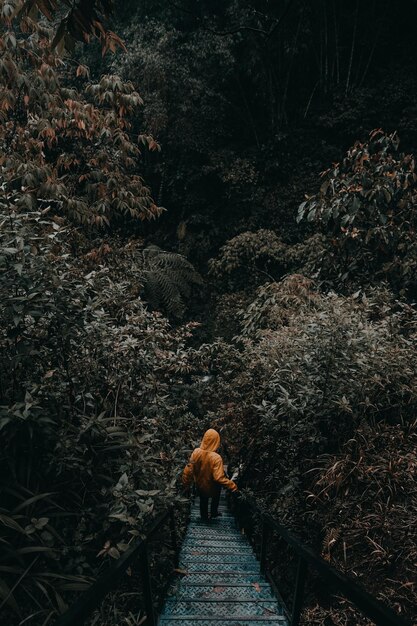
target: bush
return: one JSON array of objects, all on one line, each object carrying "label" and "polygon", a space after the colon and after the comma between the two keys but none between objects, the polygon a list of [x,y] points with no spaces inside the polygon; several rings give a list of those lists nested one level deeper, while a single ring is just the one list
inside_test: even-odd
[{"label": "bush", "polygon": [[387,135],[380,130],[372,131],[368,142],[357,142],[348,152],[344,160],[323,173],[323,181],[319,193],[306,199],[299,207],[298,221],[305,219],[318,225],[328,236],[332,244],[332,250],[324,261],[320,273],[321,277],[340,285],[368,284],[377,280],[386,280],[395,292],[412,296],[415,292],[415,276],[417,268],[417,247],[415,235],[417,224],[417,179],[414,156],[401,154],[399,150],[399,140],[396,134]]},{"label": "bush", "polygon": [[366,578],[366,584],[372,593],[401,612],[405,611],[412,616],[416,603],[416,595],[413,582],[416,554],[416,530],[417,502],[412,468],[416,466],[416,425],[414,420],[407,425],[379,423],[376,427],[363,423],[337,454],[319,457],[311,476],[312,482],[308,508],[307,523],[321,527],[323,557],[338,568],[354,577]]},{"label": "bush", "polygon": [[[18,24],[19,10],[7,3],[1,19],[5,32],[0,41],[3,54],[0,64],[1,105],[0,143],[3,149],[0,162],[2,181],[0,196],[7,202],[13,202],[24,210],[40,210],[51,204],[64,215],[80,223],[101,227],[113,223],[151,219],[160,215],[162,209],[156,205],[141,175],[141,156],[143,151],[159,151],[159,146],[150,135],[141,133],[135,120],[142,103],[141,98],[130,81],[123,82],[117,75],[103,75],[97,83],[88,83],[89,69],[81,64],[74,69],[71,59],[59,57],[52,47],[52,31],[27,14]],[[7,7],[13,12],[10,16]]]},{"label": "bush", "polygon": [[[364,584],[373,591],[378,583],[386,600],[401,611],[409,612],[415,595],[412,588],[401,589],[410,582],[410,560],[402,567],[396,556],[402,540],[391,541],[388,536],[403,537],[415,516],[413,503],[403,526],[399,522],[408,492],[407,464],[414,462],[408,437],[413,437],[417,397],[417,365],[414,357],[417,339],[417,316],[413,307],[395,300],[390,292],[382,287],[348,296],[319,293],[311,279],[298,275],[292,275],[279,282],[261,286],[251,304],[240,312],[241,331],[230,345],[220,341],[204,348],[208,354],[213,378],[203,402],[208,409],[207,417],[221,428],[234,466],[241,466],[240,487],[248,489],[264,502],[269,512],[294,530],[318,551],[331,530],[336,529],[348,544],[349,564],[343,564],[343,543],[337,543],[337,565],[361,577]],[[368,539],[359,534],[366,510],[370,511]],[[381,536],[383,548],[369,561],[366,555],[374,549],[371,539],[378,543]],[[334,608],[345,619],[351,611],[343,604]],[[374,475],[366,476],[367,467],[377,463],[378,453],[381,458]],[[310,608],[307,619],[319,619],[321,613]],[[379,529],[372,533],[372,515],[378,516]],[[282,562],[275,563],[271,555],[278,577],[282,575]],[[386,574],[395,561],[395,580]],[[275,553],[282,555],[280,546]],[[405,540],[411,546],[412,538]]]},{"label": "bush", "polygon": [[[67,591],[84,588],[106,560],[117,557],[142,530],[153,514],[175,498],[176,476],[190,448],[196,419],[188,412],[194,397],[192,375],[204,368],[198,353],[185,347],[193,329],[193,324],[174,330],[160,313],[150,313],[132,288],[129,276],[140,276],[141,269],[123,249],[118,257],[103,246],[102,255],[113,258],[109,266],[97,252],[91,253],[75,228],[51,211],[4,214],[0,258],[2,270],[1,332],[1,379],[0,426],[3,444],[0,456],[1,482],[0,523],[2,530],[0,599],[7,605],[1,611],[9,624],[16,623],[33,612],[40,623],[65,609]],[[70,252],[77,246],[77,256]]]},{"label": "bush", "polygon": [[261,229],[255,232],[245,232],[231,239],[221,248],[218,256],[210,261],[210,273],[221,284],[225,285],[230,289],[237,289],[250,286],[256,286],[270,280],[275,280],[281,277],[287,265],[286,255],[288,246],[282,242],[276,233],[270,230]]}]

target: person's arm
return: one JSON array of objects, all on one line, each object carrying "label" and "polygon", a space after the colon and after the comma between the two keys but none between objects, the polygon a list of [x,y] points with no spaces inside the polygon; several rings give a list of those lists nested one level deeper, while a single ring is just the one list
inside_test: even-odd
[{"label": "person's arm", "polygon": [[186,489],[191,487],[190,486],[192,485],[194,477],[193,471],[194,461],[193,456],[194,458],[194,451],[190,458],[189,462],[185,467],[182,476],[182,480],[183,484]]},{"label": "person's arm", "polygon": [[231,491],[237,491],[238,489],[237,485],[233,481],[229,479],[225,476],[222,458],[217,454],[213,464],[213,477],[215,481]]}]

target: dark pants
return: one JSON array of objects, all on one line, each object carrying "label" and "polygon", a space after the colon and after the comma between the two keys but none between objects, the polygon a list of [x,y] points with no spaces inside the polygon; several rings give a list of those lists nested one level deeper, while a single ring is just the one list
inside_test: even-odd
[{"label": "dark pants", "polygon": [[[198,493],[200,500],[200,514],[202,519],[207,520],[208,518],[208,505],[210,496],[208,496],[199,491]],[[213,517],[217,515],[221,491],[221,486],[216,484],[216,491],[214,496],[211,496],[211,503],[210,508],[211,516]]]}]

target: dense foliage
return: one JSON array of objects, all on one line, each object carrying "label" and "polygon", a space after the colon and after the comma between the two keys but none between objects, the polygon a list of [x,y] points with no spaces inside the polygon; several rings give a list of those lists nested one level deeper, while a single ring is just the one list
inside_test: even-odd
[{"label": "dense foliage", "polygon": [[136,131],[131,120],[143,102],[131,82],[124,82],[115,75],[103,75],[97,83],[86,82],[88,70],[85,66],[72,63],[70,59],[62,59],[51,50],[50,29],[27,15],[19,20],[17,16],[5,18],[5,31],[2,41],[3,53],[0,64],[1,112],[0,142],[2,146],[2,177],[7,186],[1,190],[7,201],[27,210],[45,207],[52,201],[61,214],[89,224],[103,225],[127,216],[142,220],[156,217],[162,210],[156,206],[140,174],[140,150],[158,150],[158,145],[151,136]]},{"label": "dense foliage", "polygon": [[[311,280],[299,275],[292,275],[282,281],[261,287],[252,303],[240,312],[240,333],[231,344],[220,343],[211,347],[215,352],[210,400],[212,416],[225,433],[235,465],[241,467],[241,484],[251,489],[281,521],[291,526],[329,560],[355,577],[361,577],[377,596],[390,602],[402,611],[412,613],[417,599],[412,585],[416,538],[414,522],[417,502],[410,484],[416,461],[414,445],[417,398],[415,350],[417,341],[417,318],[414,308],[396,302],[386,290],[375,289],[367,295],[339,296],[334,293],[324,295],[317,291]],[[277,557],[277,574],[286,588],[289,572],[283,571],[281,558]],[[218,407],[213,407],[213,398],[217,399]],[[276,554],[282,556],[282,545]]]},{"label": "dense foliage", "polygon": [[[152,512],[173,496],[176,473],[182,461],[183,425],[189,438],[194,418],[187,416],[187,395],[172,391],[200,365],[185,345],[192,328],[172,330],[166,319],[147,310],[139,297],[155,270],[164,297],[163,285],[171,283],[167,268],[146,264],[143,241],[97,240],[97,226],[125,225],[161,214],[140,174],[140,151],[159,149],[152,136],[140,134],[129,121],[142,102],[132,84],[107,74],[95,84],[87,82],[88,68],[60,57],[51,48],[51,30],[33,14],[17,14],[18,6],[3,4],[2,95],[0,141],[2,145],[0,206],[1,210],[1,394],[0,427],[2,435],[1,468],[1,555],[0,598],[2,616],[11,624],[29,619],[33,623],[46,623],[66,608],[65,592],[84,589],[101,565],[118,556],[141,531]],[[179,288],[188,289],[185,277]],[[176,298],[176,286],[169,293]]]},{"label": "dense foliage", "polygon": [[[240,470],[239,484],[334,565],[360,580],[373,594],[414,620],[417,602],[414,580],[417,502],[414,485],[417,393],[416,232],[415,18],[416,2],[408,0],[400,13],[394,0],[351,4],[338,0],[304,0],[147,3],[99,1],[0,1],[0,227],[1,351],[0,374],[0,620],[10,624],[48,624],[143,532],[154,515],[169,502],[179,502],[177,475],[202,431],[211,425],[221,430],[225,460]],[[349,605],[312,581],[303,623],[323,626],[367,623]],[[111,595],[94,619],[102,623],[139,625],[144,616],[133,571],[133,592]],[[290,591],[294,561],[279,548],[269,556],[284,593]],[[156,590],[169,572],[168,560],[155,574]],[[158,536],[156,551],[164,559],[166,545]],[[112,13],[116,19],[113,32],[107,25]],[[84,46],[97,37],[101,46]]]},{"label": "dense foliage", "polygon": [[113,14],[114,4],[113,0],[80,0],[74,3],[67,0],[8,0],[2,3],[2,17],[7,26],[11,25],[14,18],[23,18],[32,21],[42,15],[50,21],[56,21],[58,25],[51,46],[61,51],[65,50],[74,51],[76,42],[89,42],[92,36],[100,39],[104,53],[109,49],[115,51],[116,47],[125,47],[117,35],[106,28],[106,20]]},{"label": "dense foliage", "polygon": [[[129,249],[106,253],[107,261],[94,262],[96,250],[83,252],[76,229],[49,211],[2,213],[2,320],[1,400],[0,423],[3,444],[0,458],[1,472],[2,583],[0,588],[1,600],[21,618],[28,616],[28,595],[35,604],[33,611],[41,622],[66,606],[61,591],[84,587],[99,565],[95,556],[109,537],[114,539],[103,554],[106,558],[117,556],[141,530],[151,512],[174,495],[175,477],[184,458],[183,447],[192,430],[193,418],[188,412],[188,398],[184,381],[202,365],[184,345],[193,328],[172,330],[164,317],[147,311],[137,294],[137,286],[128,278],[143,273]],[[108,529],[116,521],[120,522],[116,533]],[[75,245],[79,253],[74,257],[71,248]]]},{"label": "dense foliage", "polygon": [[303,223],[297,227],[291,216],[305,193],[312,194],[317,190],[317,174],[337,161],[355,140],[365,141],[369,132],[382,126],[388,133],[399,131],[405,153],[416,151],[415,107],[417,87],[413,68],[416,62],[413,24],[417,8],[415,0],[407,0],[400,12],[394,0],[348,4],[342,0],[280,0],[276,2],[228,0],[212,3],[182,1],[167,5],[151,1],[141,4],[125,2],[116,31],[127,41],[128,53],[115,58],[110,70],[138,83],[145,102],[144,114],[149,131],[157,135],[164,148],[164,159],[148,172],[163,204],[171,209],[158,233],[163,248],[169,235],[192,259],[204,264],[227,239],[246,230],[273,229],[285,240],[299,241],[306,231]]},{"label": "dense foliage", "polygon": [[321,270],[323,277],[331,278],[335,284],[356,281],[363,284],[368,276],[369,283],[379,279],[387,280],[393,289],[403,295],[409,292],[414,296],[417,265],[417,175],[415,171],[415,159],[412,154],[404,155],[399,152],[399,139],[395,133],[389,136],[378,130],[371,133],[369,141],[364,143],[358,142],[349,150],[346,157],[322,175],[324,179],[319,194],[309,198],[300,205],[298,219],[306,218],[309,222],[318,222],[332,239],[332,249]]}]

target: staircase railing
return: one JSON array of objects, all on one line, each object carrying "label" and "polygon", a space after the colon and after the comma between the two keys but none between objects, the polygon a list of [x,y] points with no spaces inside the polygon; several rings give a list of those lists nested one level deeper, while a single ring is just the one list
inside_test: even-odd
[{"label": "staircase railing", "polygon": [[148,548],[149,542],[165,524],[169,524],[171,542],[174,553],[175,567],[178,567],[178,553],[177,534],[174,507],[171,506],[157,518],[144,539],[136,542],[119,558],[110,565],[102,575],[98,577],[88,590],[82,594],[70,608],[57,619],[54,626],[65,626],[82,625],[95,609],[99,607],[105,596],[117,587],[129,566],[138,561],[141,569],[144,599],[144,606],[146,613],[146,626],[156,626],[157,622],[154,611],[153,596],[149,564],[149,555]]},{"label": "staircase railing", "polygon": [[252,498],[238,494],[233,494],[232,502],[240,528],[246,528],[242,519],[248,511],[256,514],[261,521],[260,542],[260,565],[261,573],[265,575],[277,590],[277,586],[267,567],[268,555],[268,546],[270,545],[271,533],[274,532],[292,548],[298,557],[296,580],[291,613],[289,617],[291,626],[299,626],[305,593],[305,585],[309,568],[315,570],[323,581],[350,601],[362,612],[364,616],[374,621],[377,626],[412,626],[409,622],[372,596],[356,582],[330,565],[310,548],[304,544],[286,528],[278,522],[269,514],[262,510]]}]

